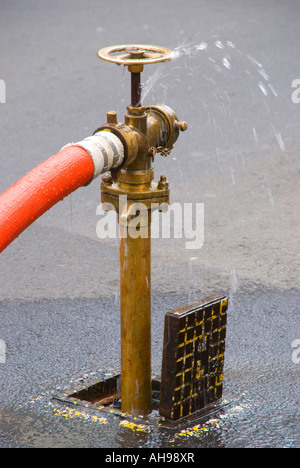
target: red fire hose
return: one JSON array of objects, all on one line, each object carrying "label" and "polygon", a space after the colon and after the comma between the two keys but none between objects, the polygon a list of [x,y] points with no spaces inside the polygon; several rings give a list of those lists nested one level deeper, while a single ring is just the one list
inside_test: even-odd
[{"label": "red fire hose", "polygon": [[123,148],[115,135],[99,132],[97,136],[90,137],[72,146],[67,146],[31,171],[0,195],[0,253],[30,225],[54,205],[77,189],[89,183],[93,178],[115,166],[120,165],[124,158]]}]

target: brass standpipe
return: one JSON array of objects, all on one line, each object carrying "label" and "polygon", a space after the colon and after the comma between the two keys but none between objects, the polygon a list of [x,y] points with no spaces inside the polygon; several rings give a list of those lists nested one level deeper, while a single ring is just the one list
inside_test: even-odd
[{"label": "brass standpipe", "polygon": [[[102,177],[101,198],[104,210],[113,206],[117,213],[120,227],[120,289],[121,311],[121,410],[134,415],[149,415],[152,411],[151,366],[151,212],[163,203],[169,204],[169,186],[165,176],[161,176],[158,183],[153,183],[154,175],[152,165],[156,152],[166,156],[170,153],[180,133],[188,128],[186,122],[180,122],[172,109],[163,104],[151,106],[141,106],[141,86],[140,75],[145,64],[162,62],[172,59],[172,51],[166,48],[144,45],[121,45],[102,49],[97,53],[100,59],[127,66],[131,76],[131,105],[127,107],[124,124],[119,122],[115,111],[107,112],[107,123],[95,131],[105,130],[115,133],[123,142],[125,154],[123,165]],[[138,220],[138,226],[133,223],[134,219]]]}]

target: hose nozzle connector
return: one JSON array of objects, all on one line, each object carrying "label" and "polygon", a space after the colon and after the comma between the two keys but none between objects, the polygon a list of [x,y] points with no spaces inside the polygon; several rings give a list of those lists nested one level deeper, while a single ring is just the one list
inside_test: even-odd
[{"label": "hose nozzle connector", "polygon": [[112,169],[120,166],[124,160],[124,146],[120,138],[113,133],[107,130],[100,130],[92,135],[76,143],[70,143],[62,148],[63,149],[69,146],[76,146],[85,149],[89,154],[94,164],[94,174],[92,180],[104,173]]}]

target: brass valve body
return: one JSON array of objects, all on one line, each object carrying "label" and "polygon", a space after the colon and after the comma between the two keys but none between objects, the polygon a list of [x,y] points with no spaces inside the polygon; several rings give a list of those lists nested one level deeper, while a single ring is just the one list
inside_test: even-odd
[{"label": "brass valve body", "polygon": [[124,162],[120,167],[110,172],[111,176],[103,177],[101,186],[102,196],[102,202],[113,204],[117,212],[119,212],[118,203],[118,197],[121,195],[126,195],[128,200],[141,201],[146,204],[157,203],[168,202],[169,190],[166,186],[160,187],[153,183],[154,175],[152,166],[153,160],[153,154],[159,149],[161,151],[170,152],[179,135],[180,130],[185,130],[187,126],[185,122],[179,122],[176,115],[172,109],[165,105],[158,105],[136,108],[128,106],[124,124],[117,123],[116,114],[111,112],[108,113],[108,123],[95,131],[106,129],[113,132],[124,142],[125,152]]}]

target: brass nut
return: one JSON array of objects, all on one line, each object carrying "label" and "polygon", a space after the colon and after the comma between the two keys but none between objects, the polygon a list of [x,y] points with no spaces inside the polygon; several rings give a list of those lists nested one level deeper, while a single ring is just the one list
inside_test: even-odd
[{"label": "brass nut", "polygon": [[160,178],[160,179],[158,183],[157,188],[160,190],[164,190],[169,188],[169,184],[167,180],[166,176],[162,175]]},{"label": "brass nut", "polygon": [[105,173],[102,177],[102,182],[106,184],[111,184],[113,181],[112,176],[110,172]]},{"label": "brass nut", "polygon": [[136,64],[134,65],[129,65],[128,67],[128,71],[132,73],[141,73],[143,70],[143,65],[141,64]]},{"label": "brass nut", "polygon": [[107,114],[107,123],[110,124],[116,124],[118,123],[117,118],[117,112],[113,111],[108,111]]}]

